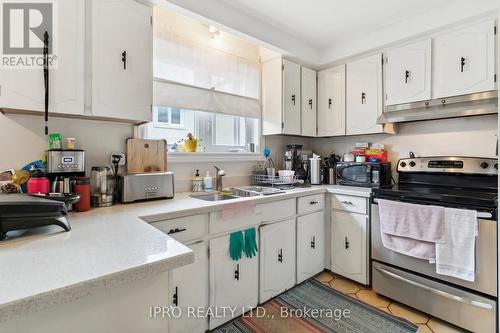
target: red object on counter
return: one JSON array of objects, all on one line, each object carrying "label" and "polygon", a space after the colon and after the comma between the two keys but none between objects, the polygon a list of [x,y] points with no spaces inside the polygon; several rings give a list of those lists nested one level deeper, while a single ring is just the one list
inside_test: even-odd
[{"label": "red object on counter", "polygon": [[75,177],[76,183],[74,189],[75,193],[80,195],[80,200],[74,204],[75,210],[79,212],[89,211],[91,207],[90,196],[91,190],[90,183],[90,179],[87,177]]},{"label": "red object on counter", "polygon": [[49,193],[50,184],[49,179],[45,177],[43,177],[35,178],[33,177],[28,180],[27,185],[27,190],[29,194],[34,194],[38,193],[47,194]]}]

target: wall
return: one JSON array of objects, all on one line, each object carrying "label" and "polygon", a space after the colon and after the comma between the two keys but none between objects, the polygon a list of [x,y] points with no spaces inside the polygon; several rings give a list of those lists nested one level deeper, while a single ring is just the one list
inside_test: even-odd
[{"label": "wall", "polygon": [[[125,152],[125,140],[133,136],[133,125],[99,121],[56,118],[49,118],[49,132],[54,133],[59,133],[66,137],[75,137],[77,141],[77,148],[86,150],[86,169],[90,170],[90,166],[110,165],[110,152]],[[35,116],[11,115],[7,116],[0,114],[0,170],[11,168],[19,168],[32,161],[40,159],[42,152],[48,148],[47,139],[43,132],[43,117]]]},{"label": "wall", "polygon": [[376,142],[384,144],[389,153],[390,160],[394,167],[398,159],[408,157],[410,150],[418,156],[428,156],[451,155],[487,157],[496,157],[497,127],[497,115],[427,121],[399,124],[397,135],[388,135],[384,134],[355,136],[351,137],[323,138],[312,141],[312,149],[316,152],[323,155],[333,153],[342,154],[351,150],[356,142]]}]

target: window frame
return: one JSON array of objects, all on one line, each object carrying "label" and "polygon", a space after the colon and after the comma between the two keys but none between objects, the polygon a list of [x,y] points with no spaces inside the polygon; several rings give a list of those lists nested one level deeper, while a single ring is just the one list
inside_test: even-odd
[{"label": "window frame", "polygon": [[[178,108],[159,106],[153,106],[152,112],[153,114],[153,126],[157,128],[176,129],[178,130],[187,129],[185,123],[185,118],[184,111],[182,108]],[[159,115],[158,110],[159,112],[159,108],[163,108],[167,110],[168,110],[168,117],[169,121],[167,122],[160,122],[158,119]],[[178,109],[180,113],[180,122],[179,124],[175,124],[171,122],[172,116],[172,109]]]}]

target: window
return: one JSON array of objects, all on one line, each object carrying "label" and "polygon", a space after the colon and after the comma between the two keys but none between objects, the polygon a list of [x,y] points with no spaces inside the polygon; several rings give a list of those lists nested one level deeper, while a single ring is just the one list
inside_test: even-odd
[{"label": "window", "polygon": [[184,121],[184,115],[182,110],[178,108],[162,107],[153,107],[153,118],[154,126],[160,128],[179,128],[177,129],[185,128]]},{"label": "window", "polygon": [[166,139],[169,147],[170,151],[177,149],[178,152],[182,152],[182,140],[186,137],[187,133],[191,133],[197,138],[201,140],[199,146],[198,152],[248,152],[250,147],[249,144],[252,143],[254,147],[254,152],[258,151],[260,135],[259,126],[259,119],[214,113],[174,108],[154,106],[153,111],[154,121],[145,125],[146,129],[145,136],[150,139]]}]

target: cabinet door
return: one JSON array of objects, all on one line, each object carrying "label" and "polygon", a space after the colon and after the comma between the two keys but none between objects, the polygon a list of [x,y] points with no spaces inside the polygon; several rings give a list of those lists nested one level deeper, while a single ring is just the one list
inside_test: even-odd
[{"label": "cabinet door", "polygon": [[[57,2],[58,28],[51,38],[55,47],[53,51],[58,60],[50,69],[49,76],[49,113],[78,114],[84,114],[84,56],[85,34],[85,2],[80,0],[66,0]],[[0,69],[0,108],[6,108],[44,112],[45,91],[43,77],[43,69]]]},{"label": "cabinet door", "polygon": [[205,241],[188,246],[193,250],[195,258],[194,263],[173,270],[172,277],[171,295],[170,298],[172,306],[179,306],[182,310],[182,318],[170,318],[170,332],[183,332],[204,333],[208,328],[208,322],[206,318],[187,318],[188,307],[195,307],[206,308],[208,304],[208,260],[206,244]]},{"label": "cabinet door", "polygon": [[151,8],[134,0],[93,0],[92,5],[92,114],[98,116],[140,121],[151,121],[152,85],[152,47]]},{"label": "cabinet door", "polygon": [[494,20],[493,20],[469,26],[465,28],[441,35],[435,38],[434,43],[434,97],[437,98],[460,95],[491,90],[495,90],[495,49]]},{"label": "cabinet door", "polygon": [[382,60],[381,53],[376,55],[353,62],[347,64],[346,103],[346,120],[347,124],[346,131],[347,135],[378,133],[383,132],[383,126],[377,123],[377,119],[382,111]]},{"label": "cabinet door", "polygon": [[297,219],[297,283],[300,283],[307,279],[324,270],[325,244],[325,238],[324,234],[325,230],[324,221],[324,211],[318,212],[299,217]]},{"label": "cabinet door", "polygon": [[317,73],[313,70],[302,66],[301,71],[301,94],[302,98],[301,111],[301,132],[302,136],[310,136],[315,137],[317,134],[317,96],[317,79],[316,81]]},{"label": "cabinet door", "polygon": [[[259,273],[258,275],[259,265],[258,256],[251,258],[244,256],[239,261],[233,261],[229,254],[229,236],[225,236],[210,240],[210,305],[213,309],[225,307],[236,308],[235,316],[242,315],[242,307],[255,307],[258,303],[258,283]],[[226,317],[219,313],[217,317],[211,317],[209,327],[212,329],[232,319],[229,312]]]},{"label": "cabinet door", "polygon": [[262,131],[263,135],[270,135],[281,134],[283,129],[282,125],[283,123],[283,103],[282,105],[283,99],[281,97],[283,90],[282,84],[283,76],[282,59],[279,57],[263,62],[262,65],[262,126]]},{"label": "cabinet door", "polygon": [[385,72],[386,76],[385,86],[386,92],[386,105],[391,105],[407,103],[431,99],[431,41],[430,39],[408,45],[395,49],[390,50],[385,54],[386,62]]},{"label": "cabinet door", "polygon": [[332,229],[332,271],[348,278],[359,282],[363,284],[369,284],[368,278],[367,233],[367,216],[360,214],[333,210],[331,215]]},{"label": "cabinet door", "polygon": [[345,65],[341,65],[333,68],[321,71],[318,74],[318,136],[337,136],[346,134],[346,129],[345,80]]},{"label": "cabinet door", "polygon": [[286,60],[283,60],[283,115],[283,123],[284,121],[283,133],[286,134],[301,135],[301,74],[300,65],[291,62]]},{"label": "cabinet door", "polygon": [[260,303],[264,302],[292,287],[295,285],[295,265],[296,259],[295,246],[295,219],[291,219],[285,221],[261,227],[260,232],[261,237],[260,244],[260,295],[259,299]]}]

